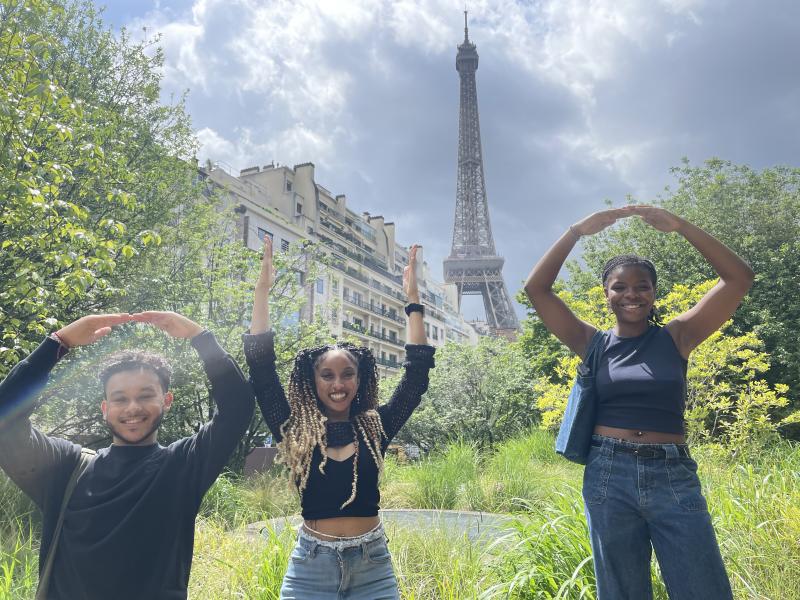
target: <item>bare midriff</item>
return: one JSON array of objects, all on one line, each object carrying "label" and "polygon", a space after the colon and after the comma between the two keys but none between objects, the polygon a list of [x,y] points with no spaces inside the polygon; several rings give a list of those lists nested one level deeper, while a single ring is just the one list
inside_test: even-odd
[{"label": "bare midriff", "polygon": [[620,428],[601,425],[596,425],[594,429],[594,433],[600,435],[636,443],[651,444],[685,444],[685,435],[681,434],[667,433],[633,429]]},{"label": "bare midriff", "polygon": [[322,539],[329,541],[334,541],[339,538],[346,537],[354,537],[362,535],[377,527],[380,522],[379,516],[373,516],[371,517],[337,517],[322,519],[304,521],[304,529],[313,535],[322,534]]}]

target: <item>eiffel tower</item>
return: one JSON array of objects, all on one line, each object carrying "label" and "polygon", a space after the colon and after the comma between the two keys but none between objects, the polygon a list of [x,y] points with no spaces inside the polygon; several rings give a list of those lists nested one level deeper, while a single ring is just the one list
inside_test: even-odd
[{"label": "eiffel tower", "polygon": [[482,295],[488,326],[493,334],[514,338],[519,327],[518,321],[502,275],[504,259],[496,253],[489,217],[485,185],[480,133],[475,73],[478,67],[478,54],[475,46],[468,37],[467,11],[464,11],[465,23],[465,41],[457,47],[456,68],[460,76],[460,95],[458,168],[455,215],[451,254],[444,262],[444,277],[446,282],[457,284],[459,305],[463,295]]}]

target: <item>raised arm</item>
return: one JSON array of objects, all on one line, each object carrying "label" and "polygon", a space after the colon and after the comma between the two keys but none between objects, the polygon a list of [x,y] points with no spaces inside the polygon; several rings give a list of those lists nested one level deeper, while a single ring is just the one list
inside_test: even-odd
[{"label": "raised arm", "polygon": [[269,308],[268,300],[270,291],[274,281],[274,271],[272,255],[273,253],[272,240],[265,234],[262,260],[261,265],[261,270],[254,291],[254,300],[250,330],[250,334],[257,334],[266,332],[270,329]]},{"label": "raised arm", "polygon": [[654,228],[664,232],[677,232],[696,248],[711,265],[719,277],[719,282],[693,307],[666,325],[683,357],[687,358],[692,351],[730,318],[752,285],[754,274],[749,265],[725,245],[704,230],[664,209],[650,206],[631,206],[631,214],[638,216]]},{"label": "raised arm", "polygon": [[47,436],[32,426],[29,417],[33,410],[35,399],[46,384],[51,370],[62,356],[72,347],[91,344],[109,333],[112,327],[132,320],[129,314],[110,314],[85,316],[57,331],[55,336],[46,338],[35,351],[18,363],[0,384],[0,468],[42,509],[47,502],[60,503],[67,480],[80,455],[80,447],[65,440]]},{"label": "raised arm", "polygon": [[132,315],[135,321],[152,325],[179,339],[189,339],[202,360],[216,408],[210,421],[202,426],[197,433],[176,443],[184,452],[196,486],[194,491],[197,504],[225,466],[248,427],[254,408],[253,392],[238,365],[221,347],[212,333],[181,314],[168,311],[148,311]]},{"label": "raised arm", "polygon": [[290,408],[276,370],[276,357],[274,347],[274,334],[270,329],[268,299],[274,279],[274,271],[272,257],[272,241],[265,235],[261,269],[255,288],[250,333],[243,336],[244,352],[250,375],[250,381],[263,417],[276,441],[281,441],[280,427],[289,418]]},{"label": "raised arm", "polygon": [[611,225],[621,218],[628,216],[628,207],[597,212],[570,226],[566,231],[534,266],[526,281],[524,289],[537,314],[549,331],[574,352],[583,358],[588,344],[596,330],[594,326],[578,318],[557,295],[552,287],[568,255],[582,236],[595,234]]},{"label": "raised arm", "polygon": [[[383,445],[388,445],[389,441],[394,437],[418,405],[428,386],[428,372],[434,365],[434,348],[428,345],[424,329],[423,312],[413,311],[408,316],[408,326],[406,350],[406,359],[404,363],[404,374],[389,402],[377,408],[387,437]],[[409,304],[419,304],[419,292],[415,273],[417,246],[413,245],[409,253],[409,265],[404,268],[403,277],[403,286]]]},{"label": "raised arm", "polygon": [[[419,304],[420,299],[416,277],[416,258],[418,245],[414,244],[409,251],[409,264],[404,268],[403,275],[403,285],[406,295],[408,303]],[[408,325],[407,340],[409,344],[423,345],[427,344],[427,340],[424,328],[423,312],[413,311],[408,316]]]}]

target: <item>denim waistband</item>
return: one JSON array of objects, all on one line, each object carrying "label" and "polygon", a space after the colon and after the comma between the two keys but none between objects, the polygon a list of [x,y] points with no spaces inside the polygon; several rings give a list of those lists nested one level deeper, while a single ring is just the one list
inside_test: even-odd
[{"label": "denim waistband", "polygon": [[385,537],[385,531],[381,522],[377,527],[362,535],[338,540],[323,540],[305,530],[301,524],[298,533],[298,541],[302,543],[304,541],[309,544],[313,544],[337,550],[360,546]]},{"label": "denim waistband", "polygon": [[687,444],[663,443],[639,443],[601,435],[597,434],[592,434],[592,445],[596,447],[610,446],[611,451],[632,454],[642,458],[667,458],[672,457],[676,458],[682,456],[687,458],[691,458]]}]

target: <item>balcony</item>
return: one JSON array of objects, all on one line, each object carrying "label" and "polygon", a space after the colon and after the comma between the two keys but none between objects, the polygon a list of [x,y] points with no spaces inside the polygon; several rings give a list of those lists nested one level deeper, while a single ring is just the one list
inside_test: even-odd
[{"label": "balcony", "polygon": [[394,361],[389,360],[376,357],[375,359],[377,364],[390,368],[397,369],[401,367],[401,363]]},{"label": "balcony", "polygon": [[350,330],[362,335],[367,336],[401,347],[405,347],[405,341],[398,338],[392,338],[388,336],[377,333],[372,330],[367,331],[366,328],[359,326],[356,324],[346,321],[342,321],[343,328]]},{"label": "balcony", "polygon": [[405,326],[406,321],[397,314],[380,308],[373,304],[369,304],[348,294],[344,294],[343,297],[346,302],[358,306],[363,309],[377,315],[394,321]]}]

